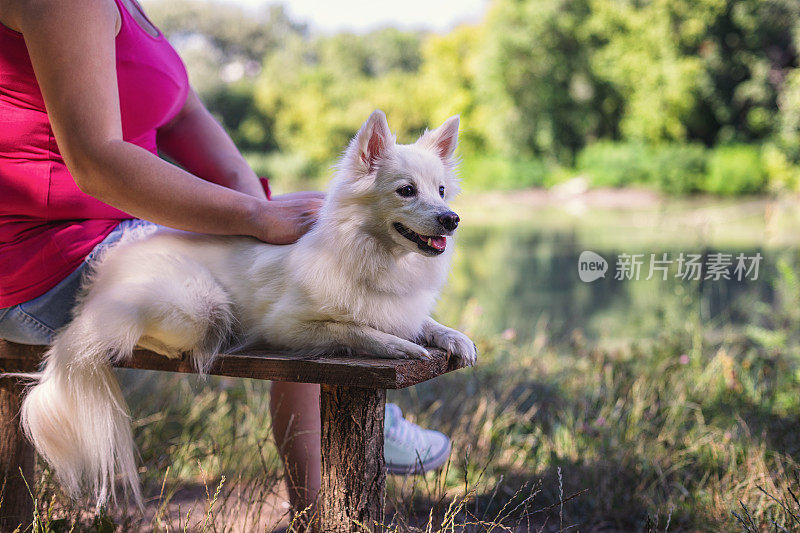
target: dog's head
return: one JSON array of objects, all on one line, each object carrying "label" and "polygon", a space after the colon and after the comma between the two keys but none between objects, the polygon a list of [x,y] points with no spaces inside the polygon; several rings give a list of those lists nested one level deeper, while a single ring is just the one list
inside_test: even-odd
[{"label": "dog's head", "polygon": [[455,170],[457,162],[454,153],[457,144],[459,116],[452,117],[435,130],[426,132],[412,145],[398,145],[389,129],[384,113],[377,109],[368,118],[350,144],[340,164],[340,172],[332,193],[340,203],[360,206],[358,212],[369,213],[359,221],[363,229],[393,248],[410,250],[427,256],[439,256],[447,247],[447,237],[452,236],[459,222],[459,216],[449,208],[448,203],[459,191]]}]

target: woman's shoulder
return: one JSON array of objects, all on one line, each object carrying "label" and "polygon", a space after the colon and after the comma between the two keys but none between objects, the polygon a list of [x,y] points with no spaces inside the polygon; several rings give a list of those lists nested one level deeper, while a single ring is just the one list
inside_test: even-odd
[{"label": "woman's shoulder", "polygon": [[114,0],[0,0],[0,22],[9,29],[25,34],[25,28],[35,24],[39,21],[50,19],[60,20],[63,15],[69,14],[73,16],[77,15],[97,21],[114,24],[115,32],[119,29],[121,19],[118,7]]}]

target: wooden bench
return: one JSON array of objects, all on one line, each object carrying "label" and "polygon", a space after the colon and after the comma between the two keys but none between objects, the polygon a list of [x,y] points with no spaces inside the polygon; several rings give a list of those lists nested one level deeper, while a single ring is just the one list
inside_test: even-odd
[{"label": "wooden bench", "polygon": [[[384,409],[387,389],[398,389],[424,382],[454,369],[443,351],[431,349],[431,360],[391,360],[368,357],[333,357],[306,359],[290,358],[267,350],[220,356],[209,374],[267,380],[321,384],[320,410],[321,414],[322,478],[319,506],[320,528],[325,532],[363,531],[362,525],[377,532],[384,521],[385,466],[383,445]],[[22,386],[15,378],[0,378],[0,470],[2,474],[0,516],[0,532],[13,531],[18,524],[29,524],[33,511],[33,504],[24,480],[33,481],[34,452],[20,430],[18,417]],[[0,340],[0,373],[36,370],[46,347],[22,345]],[[139,369],[189,373],[195,373],[187,360],[171,360],[149,351],[137,351],[132,359],[118,366]]]}]

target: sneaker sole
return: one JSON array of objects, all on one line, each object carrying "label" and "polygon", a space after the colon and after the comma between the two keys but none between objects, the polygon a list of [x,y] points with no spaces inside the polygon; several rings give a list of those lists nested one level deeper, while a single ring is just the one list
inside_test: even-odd
[{"label": "sneaker sole", "polygon": [[418,475],[438,468],[445,464],[449,456],[451,449],[451,442],[447,446],[443,451],[421,463],[418,461],[413,465],[394,465],[390,463],[386,463],[387,473],[394,475]]}]

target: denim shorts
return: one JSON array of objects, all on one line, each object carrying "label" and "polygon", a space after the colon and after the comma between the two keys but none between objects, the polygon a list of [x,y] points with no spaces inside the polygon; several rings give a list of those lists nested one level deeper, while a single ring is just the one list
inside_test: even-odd
[{"label": "denim shorts", "polygon": [[103,241],[97,244],[77,269],[71,273],[57,285],[43,295],[26,302],[6,308],[0,309],[0,338],[23,344],[46,345],[51,343],[57,330],[66,325],[71,318],[71,313],[77,298],[83,277],[88,271],[99,254],[120,240],[126,233],[133,229],[156,225],[150,222],[136,219],[123,220],[112,230]]}]

